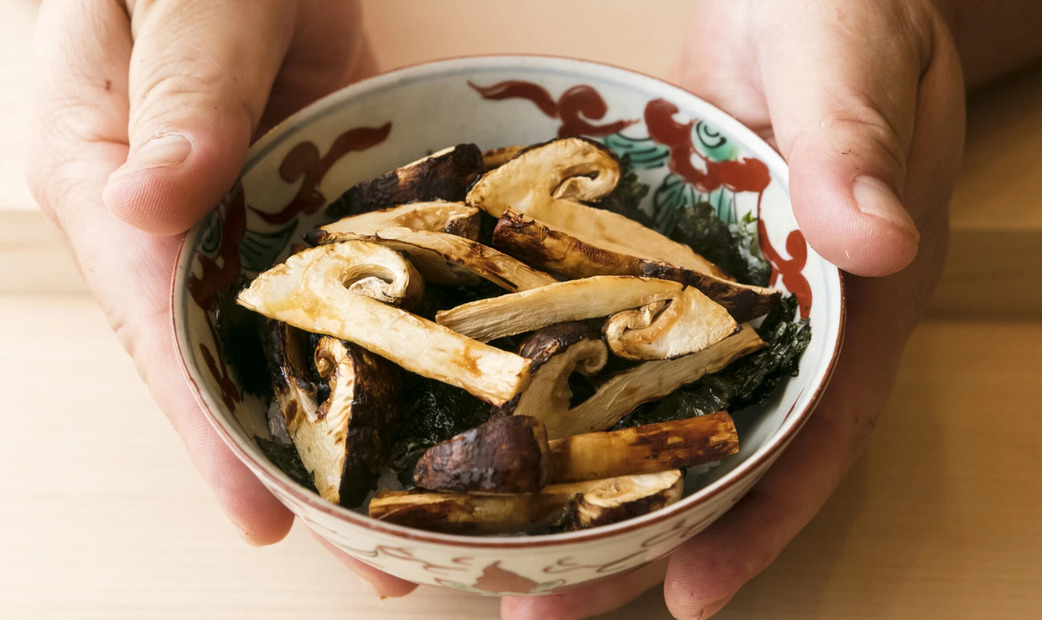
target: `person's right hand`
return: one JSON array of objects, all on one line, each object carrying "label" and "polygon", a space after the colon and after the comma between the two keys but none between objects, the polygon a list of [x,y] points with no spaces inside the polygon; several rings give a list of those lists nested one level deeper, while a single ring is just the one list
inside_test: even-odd
[{"label": "person's right hand", "polygon": [[573,620],[612,610],[664,580],[663,594],[671,613],[678,618],[707,618],[721,609],[747,581],[766,568],[822,506],[861,453],[894,381],[904,346],[940,274],[946,249],[948,204],[961,159],[964,130],[964,90],[959,59],[947,25],[932,0],[770,0],[700,0],[676,77],[678,83],[727,111],[775,145],[788,164],[792,207],[808,243],[822,256],[848,273],[844,280],[847,309],[843,348],[828,386],[808,422],[777,461],[741,501],[700,534],[683,545],[665,562],[548,597],[505,598],[502,617],[511,620]]},{"label": "person's right hand", "polygon": [[[155,398],[183,438],[188,453],[225,512],[251,544],[268,544],[284,538],[294,519],[219,439],[195,403],[176,360],[168,296],[180,235],[210,210],[231,186],[243,164],[251,137],[309,102],[374,70],[360,23],[357,2],[348,0],[52,0],[41,4],[36,41],[36,115],[29,181],[39,205],[61,228],[91,290]],[[409,592],[416,586],[382,574],[342,555],[346,563],[369,580],[380,595],[393,596]]]}]

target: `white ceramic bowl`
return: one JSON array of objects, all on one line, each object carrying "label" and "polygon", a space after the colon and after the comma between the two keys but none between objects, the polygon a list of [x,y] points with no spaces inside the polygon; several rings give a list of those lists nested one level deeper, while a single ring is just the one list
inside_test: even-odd
[{"label": "white ceramic bowl", "polygon": [[[808,247],[798,229],[789,204],[786,165],[776,152],[733,118],[687,92],[648,76],[594,63],[559,58],[506,56],[465,58],[415,66],[376,77],[323,98],[275,128],[253,147],[236,188],[185,239],[177,264],[172,304],[180,355],[198,401],[230,448],[300,519],[338,547],[377,568],[407,580],[491,594],[540,594],[629,570],[665,556],[714,521],[740,499],[780,455],[812,411],[827,382],[842,340],[843,298],[840,273]],[[784,382],[766,405],[736,414],[742,451],[698,479],[702,485],[673,506],[614,525],[564,534],[523,537],[472,537],[431,533],[380,522],[326,502],[299,486],[264,457],[253,438],[267,436],[265,404],[244,394],[235,372],[221,353],[215,322],[219,296],[242,274],[252,275],[285,257],[288,244],[317,222],[323,206],[353,185],[449,145],[472,141],[482,148],[541,142],[558,136],[580,134],[599,139],[632,156],[642,180],[652,186],[645,206],[650,209],[676,208],[694,197],[710,199],[724,218],[760,217],[759,244],[774,269],[774,285],[799,295],[801,311],[812,320],[813,338],[801,361],[799,375]]]}]

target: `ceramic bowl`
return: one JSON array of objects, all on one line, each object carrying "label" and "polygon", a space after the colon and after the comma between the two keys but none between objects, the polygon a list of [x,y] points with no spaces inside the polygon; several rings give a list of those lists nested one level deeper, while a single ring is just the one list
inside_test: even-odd
[{"label": "ceramic bowl", "polygon": [[[668,554],[727,511],[754,485],[782,452],[811,413],[826,384],[841,343],[844,299],[839,272],[810,249],[799,231],[789,203],[786,164],[773,149],[731,117],[685,91],[648,76],[590,62],[556,58],[499,56],[457,59],[420,65],[381,75],[328,96],[285,121],[256,143],[233,191],[185,238],[177,264],[172,299],[175,331],[185,373],[202,408],[233,452],[307,525],[350,555],[402,579],[489,594],[542,594],[631,570]],[[351,186],[449,145],[472,142],[483,148],[540,142],[566,135],[583,135],[603,141],[621,154],[627,154],[650,191],[642,207],[660,216],[701,199],[709,200],[727,222],[755,216],[759,249],[773,266],[772,284],[797,295],[801,313],[812,320],[813,338],[801,361],[799,375],[783,382],[767,404],[736,415],[742,451],[700,477],[681,501],[661,510],[614,525],[570,533],[523,537],[472,537],[431,533],[385,523],[328,503],[293,482],[258,450],[255,437],[268,437],[265,403],[246,394],[223,349],[214,321],[221,297],[242,275],[251,276],[286,257],[289,245],[322,218],[322,207]]]}]

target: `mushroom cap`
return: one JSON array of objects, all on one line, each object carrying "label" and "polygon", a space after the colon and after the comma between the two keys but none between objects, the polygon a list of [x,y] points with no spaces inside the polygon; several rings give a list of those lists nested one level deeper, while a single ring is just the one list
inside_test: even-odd
[{"label": "mushroom cap", "polygon": [[693,287],[684,287],[674,299],[654,302],[640,308],[618,312],[607,319],[602,329],[606,341],[614,354],[627,359],[640,360],[672,359],[700,351],[739,331],[741,327],[722,306],[714,302]]},{"label": "mushroom cap", "polygon": [[489,421],[428,449],[416,464],[413,478],[418,487],[432,490],[495,493],[536,493],[548,483],[551,475],[549,451],[545,427],[535,418],[524,416],[504,416]]}]

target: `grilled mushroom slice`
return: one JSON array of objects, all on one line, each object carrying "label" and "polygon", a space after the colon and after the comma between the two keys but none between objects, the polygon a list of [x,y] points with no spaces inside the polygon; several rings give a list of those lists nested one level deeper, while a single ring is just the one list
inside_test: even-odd
[{"label": "grilled mushroom slice", "polygon": [[518,153],[526,148],[526,146],[514,145],[487,150],[483,152],[483,171],[487,171],[500,166],[510,160]]},{"label": "grilled mushroom slice", "polygon": [[379,492],[369,503],[369,517],[424,530],[463,534],[497,534],[522,532],[552,521],[564,521],[570,530],[604,525],[650,512],[679,500],[683,490],[683,480],[680,470],[598,480],[547,485],[540,493],[513,494],[440,493],[436,492]]},{"label": "grilled mushroom slice", "polygon": [[480,230],[480,211],[461,202],[433,201],[411,203],[345,217],[337,221],[306,233],[305,237],[308,242],[315,245],[337,241],[337,233],[351,233],[361,235],[370,235],[384,229],[393,228],[404,228],[442,232],[470,239],[477,240]]},{"label": "grilled mushroom slice", "polygon": [[[740,357],[766,346],[753,329],[747,328],[697,353],[671,360],[648,361],[613,375],[598,386],[594,393],[583,401],[572,406],[572,390],[568,386],[568,377],[576,366],[571,363],[552,364],[553,357],[567,352],[556,339],[546,337],[541,330],[533,334],[522,344],[521,353],[533,360],[530,387],[500,408],[496,413],[532,416],[541,420],[546,427],[548,438],[552,440],[582,433],[607,430],[642,404],[662,398],[683,386],[722,369]],[[535,360],[549,357],[541,364]]]},{"label": "grilled mushroom slice", "polygon": [[597,202],[612,192],[621,176],[617,157],[605,146],[580,138],[563,138],[522,150],[506,163],[482,175],[468,192],[465,202],[482,209],[497,219],[508,208],[556,227],[584,240],[617,244],[639,257],[660,260],[700,272],[727,278],[714,264],[697,254],[686,245],[677,242],[620,214],[588,206],[583,202]]},{"label": "grilled mushroom slice", "polygon": [[274,322],[271,352],[273,360],[275,399],[295,448],[321,496],[328,501],[350,507],[360,505],[375,485],[378,474],[387,459],[390,438],[397,420],[397,391],[399,370],[391,363],[357,346],[329,337],[321,337],[314,352],[314,361],[320,378],[328,382],[328,396],[321,404],[317,400],[317,387],[307,379],[306,354],[307,334],[281,322]]},{"label": "grilled mushroom slice", "polygon": [[417,463],[413,479],[417,486],[428,490],[497,493],[517,493],[536,492],[550,482],[561,483],[649,473],[689,467],[717,461],[738,451],[738,436],[731,417],[725,411],[687,419],[638,426],[617,431],[584,433],[547,442],[545,427],[534,417],[517,415],[498,417],[428,449]]},{"label": "grilled mushroom slice", "polygon": [[[373,298],[381,293],[375,283],[358,287],[363,280],[380,280],[384,285],[393,287],[403,279],[420,278],[406,260],[389,248],[363,241],[351,241],[304,250],[257,277],[238,297],[238,303],[261,314],[311,332],[329,335],[355,343],[398,364],[411,372],[459,387],[493,404],[501,404],[514,396],[528,384],[530,361],[519,356],[481,343],[410,313],[387,305]],[[369,258],[381,254],[382,261],[374,266]]]},{"label": "grilled mushroom slice", "polygon": [[491,247],[466,238],[442,232],[404,228],[384,228],[367,235],[337,232],[327,234],[323,242],[337,242],[355,239],[368,240],[391,248],[406,255],[426,280],[441,284],[466,286],[476,284],[481,277],[511,292],[539,287],[558,282],[553,277],[530,267],[524,263]]},{"label": "grilled mushroom slice", "polygon": [[549,451],[545,428],[537,419],[525,416],[505,416],[487,422],[428,449],[416,464],[413,477],[416,485],[424,489],[450,491],[469,491],[491,493],[536,493],[549,482],[551,473]]},{"label": "grilled mushroom slice", "polygon": [[484,341],[531,331],[553,324],[612,315],[605,325],[605,334],[614,354],[633,359],[664,359],[695,353],[737,331],[739,326],[728,313],[697,290],[672,281],[624,276],[597,276],[584,279],[557,283],[529,290],[471,302],[437,313],[437,322],[467,336]]},{"label": "grilled mushroom slice", "polygon": [[468,188],[483,167],[481,150],[473,144],[462,144],[443,150],[391,171],[375,179],[357,184],[328,206],[327,213],[334,218],[381,209],[412,202],[437,200],[460,201],[464,199]]},{"label": "grilled mushroom slice", "polygon": [[737,452],[739,447],[737,432],[730,416],[725,411],[687,419],[638,426],[615,431],[583,433],[551,441],[548,447],[552,459],[552,482],[566,482],[654,472],[689,467],[714,462]]},{"label": "grilled mushroom slice", "polygon": [[669,470],[646,474],[621,476],[603,480],[601,484],[583,493],[576,500],[567,529],[585,529],[614,523],[652,512],[678,501],[683,496],[683,476],[679,470]]},{"label": "grilled mushroom slice", "polygon": [[639,257],[628,249],[605,241],[587,241],[562,230],[508,209],[501,216],[494,230],[493,244],[530,265],[571,278],[581,278],[599,275],[627,275],[657,278],[676,281],[694,287],[725,308],[739,322],[745,322],[767,313],[780,300],[780,290],[743,284],[658,260]]}]

